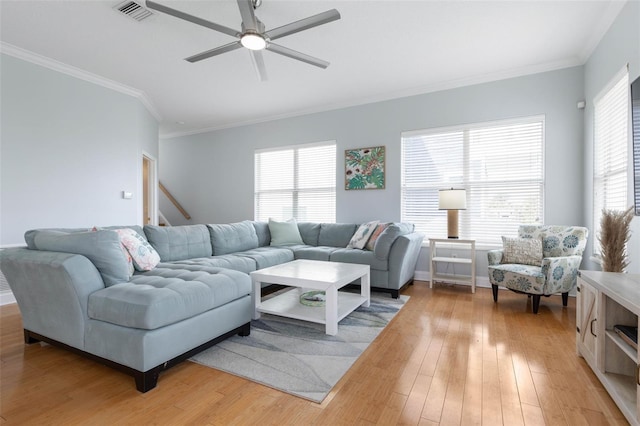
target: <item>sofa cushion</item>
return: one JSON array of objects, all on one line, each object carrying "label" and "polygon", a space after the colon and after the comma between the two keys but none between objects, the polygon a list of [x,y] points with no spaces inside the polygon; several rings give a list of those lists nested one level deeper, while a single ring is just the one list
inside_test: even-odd
[{"label": "sofa cushion", "polygon": [[174,261],[194,258],[212,256],[211,236],[206,225],[194,225],[163,227],[151,225],[144,225],[144,231],[148,240],[159,254],[162,262]]},{"label": "sofa cushion", "polygon": [[118,284],[90,294],[88,304],[88,314],[90,318],[115,324],[125,327],[152,330],[187,319],[245,296],[251,293],[251,282],[249,276],[241,272],[220,268],[205,268],[195,271],[157,267],[153,270],[134,276],[130,282]]},{"label": "sofa cushion", "polygon": [[303,241],[305,245],[317,246],[320,229],[320,223],[302,222],[297,224]]},{"label": "sofa cushion", "polygon": [[249,221],[227,224],[213,224],[207,225],[211,236],[212,251],[214,256],[227,254],[256,248],[260,245],[257,234],[253,224]]},{"label": "sofa cushion", "polygon": [[40,231],[31,233],[31,242],[36,249],[77,254],[85,256],[93,263],[100,273],[106,287],[128,281],[130,276],[128,261],[117,233],[110,230],[100,230],[93,232],[82,232],[66,233],[55,231]]},{"label": "sofa cushion", "polygon": [[313,246],[309,246],[299,245],[301,246],[296,246],[288,247],[293,251],[295,259],[305,259],[312,260],[329,261],[331,253],[339,249],[337,247],[319,246],[315,247]]},{"label": "sofa cushion", "polygon": [[256,232],[258,239],[260,247],[269,246],[271,241],[271,237],[268,224],[267,222],[260,222],[254,221],[252,223]]},{"label": "sofa cushion", "polygon": [[355,232],[358,225],[354,224],[336,223],[321,223],[318,241],[318,246],[324,246],[337,247],[342,248],[346,247]]},{"label": "sofa cushion", "polygon": [[489,280],[492,285],[504,286],[510,289],[516,290],[532,294],[544,294],[545,275],[543,274],[541,266],[510,264],[490,265],[488,269]]},{"label": "sofa cushion", "polygon": [[268,224],[271,237],[270,246],[278,246],[294,244],[304,244],[295,219],[290,219],[289,221],[283,222],[270,219]]},{"label": "sofa cushion", "polygon": [[26,231],[24,237],[28,248],[33,249],[37,249],[32,241],[37,233],[43,231],[51,231],[68,234],[69,233],[79,233],[92,231],[99,230],[113,230],[126,228],[131,229],[135,231],[143,237],[146,242],[146,237],[141,226],[137,225],[129,225],[125,226],[115,226],[84,228],[45,228],[30,230]]},{"label": "sofa cushion", "polygon": [[254,260],[258,269],[260,269],[288,262],[293,261],[294,257],[293,252],[288,248],[272,247],[261,247],[254,249],[236,253],[233,255],[240,257],[247,257]]},{"label": "sofa cushion", "polygon": [[226,255],[205,257],[201,258],[187,259],[179,261],[160,263],[159,266],[172,269],[188,268],[190,270],[199,270],[199,268],[216,267],[233,269],[245,273],[249,273],[257,269],[256,263],[252,258],[237,256],[234,254],[228,254]]},{"label": "sofa cushion", "polygon": [[373,252],[359,249],[342,248],[336,250],[331,253],[330,258],[331,262],[340,262],[369,265],[372,269],[385,271],[388,270],[388,260],[386,259],[382,260],[377,258]]},{"label": "sofa cushion", "polygon": [[374,248],[374,253],[377,258],[381,260],[387,259],[392,245],[399,236],[411,233],[414,231],[414,225],[405,223],[392,223],[381,233],[376,242]]}]

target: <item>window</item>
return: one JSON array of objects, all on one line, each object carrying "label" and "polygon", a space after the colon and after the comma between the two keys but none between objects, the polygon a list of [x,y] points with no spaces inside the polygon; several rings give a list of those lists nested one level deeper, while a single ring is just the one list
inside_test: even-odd
[{"label": "window", "polygon": [[[594,168],[593,187],[594,193],[593,216],[594,220],[593,227],[596,237],[599,233],[602,210],[625,210],[629,207],[627,198],[628,162],[628,139],[629,85],[627,67],[615,77],[612,81],[595,100],[594,105]],[[593,238],[594,244],[594,252],[596,256],[600,251],[600,245],[597,238]]]},{"label": "window", "polygon": [[255,220],[266,221],[270,218],[284,220],[294,217],[297,221],[320,222],[330,223],[335,221],[336,169],[336,149],[335,142],[313,144],[269,150],[260,150],[255,152],[255,182],[254,191],[255,199],[254,210]]},{"label": "window", "polygon": [[502,235],[516,235],[519,224],[543,222],[544,179],[543,160],[544,134],[544,117],[539,116],[514,120],[474,124],[459,127],[432,129],[402,133],[402,220],[414,223],[418,231],[434,237],[446,235],[447,223],[447,213],[438,210],[438,189],[453,188],[466,189],[467,209],[460,214],[459,230],[460,238],[474,238],[479,244],[500,245]]}]

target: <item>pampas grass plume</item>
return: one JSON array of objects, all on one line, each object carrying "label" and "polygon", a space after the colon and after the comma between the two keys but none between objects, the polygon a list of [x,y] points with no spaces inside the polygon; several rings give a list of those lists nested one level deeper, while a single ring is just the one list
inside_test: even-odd
[{"label": "pampas grass plume", "polygon": [[630,237],[630,224],[633,218],[633,207],[625,211],[609,210],[603,209],[600,225],[600,234],[598,239],[601,245],[602,267],[603,271],[610,272],[623,272],[628,265],[626,249],[626,244]]}]

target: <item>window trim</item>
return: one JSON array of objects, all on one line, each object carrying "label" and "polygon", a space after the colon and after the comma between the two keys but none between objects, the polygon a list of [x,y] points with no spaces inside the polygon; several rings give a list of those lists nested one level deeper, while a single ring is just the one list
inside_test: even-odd
[{"label": "window trim", "polygon": [[[310,188],[305,189],[299,189],[299,163],[298,158],[300,150],[321,147],[333,147],[336,154],[334,160],[334,170],[337,170],[337,140],[327,140],[317,142],[297,144],[288,145],[266,148],[255,149],[253,157],[254,165],[254,220],[258,220],[258,206],[256,202],[258,191],[256,186],[258,177],[256,167],[259,154],[293,150],[293,178],[292,199],[297,200],[299,193],[307,191],[312,192]],[[336,219],[337,184],[336,172],[333,177],[334,181],[333,192],[334,190],[334,202],[333,223]],[[292,208],[292,217],[299,221],[296,213],[295,215],[296,208]],[[271,191],[262,191],[259,193],[267,193]],[[298,201],[294,201],[294,206]],[[281,218],[285,220],[290,218]],[[329,186],[324,187],[329,189]]]},{"label": "window trim", "polygon": [[[515,125],[523,125],[537,123],[541,123],[541,149],[540,156],[541,160],[540,169],[541,174],[540,183],[541,194],[540,201],[540,223],[544,223],[545,217],[546,196],[547,192],[546,183],[546,114],[537,114],[510,118],[478,122],[473,122],[448,126],[444,126],[415,130],[405,131],[401,132],[401,144],[400,153],[402,161],[401,166],[401,220],[405,220],[405,214],[404,195],[406,187],[404,181],[405,175],[404,152],[403,139],[419,136],[428,136],[442,133],[463,132],[486,128]],[[501,247],[501,243],[479,240],[476,239],[476,248],[483,250],[497,249]],[[469,190],[469,178],[465,175],[462,179],[466,182],[461,184],[455,184],[459,187]],[[464,226],[464,221],[461,220],[460,226]],[[466,158],[466,153],[462,155]],[[464,171],[468,171],[466,166]]]},{"label": "window trim", "polygon": [[629,158],[633,159],[633,153],[628,151],[634,149],[628,147],[629,134],[632,130],[630,124],[632,119],[631,114],[631,103],[630,88],[629,65],[627,62],[622,68],[613,75],[607,83],[597,94],[593,99],[593,135],[592,158],[592,194],[594,194],[591,205],[593,235],[591,260],[599,264],[602,262],[600,253],[601,249],[599,241],[597,237],[600,229],[600,221],[595,219],[601,216],[600,212],[605,206],[596,206],[597,197],[595,196],[596,190],[596,180],[601,178],[596,172],[597,154],[596,111],[597,105],[615,86],[619,84],[622,79],[626,77],[627,112],[626,117],[627,122],[626,125],[627,142],[625,151],[627,156],[626,179],[625,197],[626,199],[625,206],[629,201],[629,180],[630,175]]}]

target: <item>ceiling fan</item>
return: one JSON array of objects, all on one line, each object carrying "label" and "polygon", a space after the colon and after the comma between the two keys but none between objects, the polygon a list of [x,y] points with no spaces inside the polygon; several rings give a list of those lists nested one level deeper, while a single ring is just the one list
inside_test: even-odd
[{"label": "ceiling fan", "polygon": [[244,47],[250,50],[251,56],[259,78],[262,81],[266,80],[266,71],[262,54],[263,49],[325,69],[330,63],[274,43],[271,41],[299,32],[340,19],[340,14],[335,8],[288,24],[266,31],[263,23],[255,16],[254,9],[260,6],[263,0],[237,0],[242,20],[240,31],[194,16],[160,4],[150,0],[146,0],[146,7],[234,37],[239,40],[184,58],[193,63],[224,53]]}]

